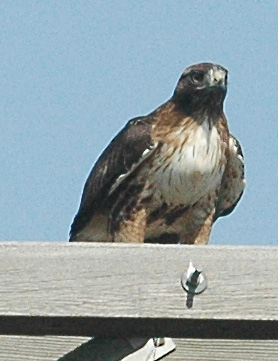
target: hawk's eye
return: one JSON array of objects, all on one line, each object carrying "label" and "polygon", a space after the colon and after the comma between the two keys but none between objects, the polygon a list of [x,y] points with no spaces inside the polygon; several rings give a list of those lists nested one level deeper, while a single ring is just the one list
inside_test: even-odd
[{"label": "hawk's eye", "polygon": [[204,79],[204,73],[199,71],[195,71],[191,73],[190,78],[191,82],[194,84],[196,84],[202,82]]}]

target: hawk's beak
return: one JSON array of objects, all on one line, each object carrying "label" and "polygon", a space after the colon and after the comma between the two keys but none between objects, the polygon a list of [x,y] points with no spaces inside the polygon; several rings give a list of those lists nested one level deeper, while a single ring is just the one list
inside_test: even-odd
[{"label": "hawk's beak", "polygon": [[227,72],[223,69],[216,68],[211,70],[210,73],[209,85],[212,87],[219,87],[226,88],[227,84]]}]

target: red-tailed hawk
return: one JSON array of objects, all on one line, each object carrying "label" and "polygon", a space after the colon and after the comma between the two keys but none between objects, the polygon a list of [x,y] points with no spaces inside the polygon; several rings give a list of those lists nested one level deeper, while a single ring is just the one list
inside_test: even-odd
[{"label": "red-tailed hawk", "polygon": [[230,133],[223,109],[223,104],[227,89],[227,70],[218,64],[203,63],[188,67],[181,76],[172,97],[165,103],[148,115],[130,120],[102,153],[92,170],[85,184],[80,207],[71,227],[70,241],[150,242],[157,243],[207,244],[212,225],[219,217],[229,214],[234,209],[242,194],[244,187],[244,174],[243,157],[239,143]]}]

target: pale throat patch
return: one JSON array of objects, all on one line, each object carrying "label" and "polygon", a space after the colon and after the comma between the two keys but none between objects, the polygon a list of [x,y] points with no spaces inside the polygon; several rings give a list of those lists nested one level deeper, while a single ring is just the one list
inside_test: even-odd
[{"label": "pale throat patch", "polygon": [[179,129],[173,136],[173,142],[164,145],[161,149],[161,154],[156,164],[155,181],[157,188],[165,202],[169,204],[176,204],[191,205],[210,192],[219,186],[224,171],[225,165],[223,161],[224,152],[220,137],[216,127],[212,125],[206,120],[200,125],[194,123],[190,128],[184,129]]}]

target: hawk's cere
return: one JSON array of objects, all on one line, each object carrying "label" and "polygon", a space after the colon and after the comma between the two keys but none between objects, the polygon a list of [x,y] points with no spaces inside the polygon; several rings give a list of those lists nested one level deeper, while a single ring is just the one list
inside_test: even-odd
[{"label": "hawk's cere", "polygon": [[70,241],[150,242],[157,243],[207,244],[212,225],[219,217],[232,213],[244,190],[244,174],[243,157],[239,143],[230,133],[223,109],[223,104],[227,89],[227,70],[218,64],[203,63],[188,67],[181,76],[172,97],[165,103],[148,115],[130,120],[102,153],[92,170],[86,182],[78,212],[71,227]]}]

